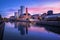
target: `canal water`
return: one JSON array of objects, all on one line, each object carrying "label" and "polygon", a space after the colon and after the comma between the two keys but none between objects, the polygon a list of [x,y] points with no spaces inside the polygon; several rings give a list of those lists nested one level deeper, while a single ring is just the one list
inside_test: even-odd
[{"label": "canal water", "polygon": [[[21,23],[21,22],[14,22],[14,23],[10,23],[9,21],[8,23],[5,23],[4,34],[3,34],[3,40],[60,40],[60,34],[53,32],[53,31],[49,31],[49,30],[47,30],[49,26],[46,27],[45,26],[36,26],[36,25],[31,25],[32,24],[28,25],[29,23],[25,24],[25,23]],[[53,27],[52,29],[54,29]],[[24,24],[24,25],[23,25]],[[51,27],[51,26],[50,26]]]}]

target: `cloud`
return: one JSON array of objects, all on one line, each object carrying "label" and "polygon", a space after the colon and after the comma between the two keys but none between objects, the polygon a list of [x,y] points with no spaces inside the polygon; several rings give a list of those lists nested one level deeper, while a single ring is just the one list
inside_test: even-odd
[{"label": "cloud", "polygon": [[9,18],[10,16],[14,16],[14,13],[11,13],[6,16],[5,17]]},{"label": "cloud", "polygon": [[54,12],[55,14],[55,12],[58,13],[60,12],[60,6],[59,8],[53,7],[42,7],[38,8],[39,7],[35,8],[30,8],[28,9],[30,13],[35,13],[33,14],[40,13],[47,13],[48,10],[53,10]]},{"label": "cloud", "polygon": [[48,11],[49,10],[53,10],[55,14],[56,13],[60,13],[60,3],[58,1],[57,3],[49,4],[48,6],[48,4],[40,6],[41,5],[34,7],[29,7],[28,9],[30,13],[35,13],[33,14],[39,13],[43,13]]},{"label": "cloud", "polygon": [[13,12],[17,11],[17,9],[7,9],[7,12]]}]

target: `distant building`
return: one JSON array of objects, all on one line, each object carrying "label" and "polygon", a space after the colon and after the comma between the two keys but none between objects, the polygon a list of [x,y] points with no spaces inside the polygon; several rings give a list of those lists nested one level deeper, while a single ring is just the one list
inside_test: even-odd
[{"label": "distant building", "polygon": [[15,16],[10,16],[9,20],[12,21],[16,20],[15,19]]},{"label": "distant building", "polygon": [[18,18],[21,14],[21,11],[22,10],[18,9]]},{"label": "distant building", "polygon": [[54,15],[49,15],[45,16],[44,20],[51,21],[60,21],[60,14],[52,14]]},{"label": "distant building", "polygon": [[47,13],[47,15],[52,15],[53,14],[53,10],[49,10]]},{"label": "distant building", "polygon": [[18,17],[18,12],[13,13],[15,14],[15,15],[16,20],[19,16]]},{"label": "distant building", "polygon": [[28,12],[28,8],[26,8],[26,18],[30,18],[27,16],[29,16]]},{"label": "distant building", "polygon": [[23,15],[24,15],[24,18],[31,18],[31,14],[30,16],[29,12],[27,17],[25,12]]},{"label": "distant building", "polygon": [[18,9],[18,17],[20,17],[24,12],[24,6],[20,6],[20,9]]},{"label": "distant building", "polygon": [[20,6],[20,13],[21,11],[20,15],[22,15],[24,11],[24,6]]},{"label": "distant building", "polygon": [[45,13],[44,12],[41,16],[41,20],[42,19],[46,18],[44,17],[48,15]]},{"label": "distant building", "polygon": [[25,20],[26,19],[29,18],[27,19],[31,18],[31,16],[28,12],[28,8],[26,8],[26,13],[21,14],[21,18],[22,16]]},{"label": "distant building", "polygon": [[35,19],[39,19],[40,15],[39,17],[39,14],[36,14],[32,15],[32,18]]}]

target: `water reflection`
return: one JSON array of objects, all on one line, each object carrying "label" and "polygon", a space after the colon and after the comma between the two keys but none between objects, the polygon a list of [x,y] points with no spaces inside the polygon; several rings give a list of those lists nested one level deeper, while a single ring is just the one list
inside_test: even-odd
[{"label": "water reflection", "polygon": [[60,27],[56,26],[46,26],[45,29],[52,32],[59,34],[60,34]]},{"label": "water reflection", "polygon": [[13,28],[17,28],[18,27],[18,23],[17,22],[13,23],[15,24],[15,27]]},{"label": "water reflection", "polygon": [[[4,40],[60,40],[60,38],[58,34],[52,33],[46,30],[45,26],[41,26],[43,27],[40,26],[39,27],[37,26],[36,26],[32,25],[34,26],[29,26],[29,23],[27,22],[15,22],[11,24],[10,22],[8,23],[6,23],[5,27],[4,36]],[[14,26],[13,27],[13,25],[14,25]],[[48,27],[48,26],[47,25],[47,27]],[[50,27],[51,27],[51,26],[50,25]],[[21,34],[21,35],[20,36],[20,34]],[[29,35],[26,35],[27,34]]]},{"label": "water reflection", "polygon": [[53,32],[57,34],[60,34],[60,27],[59,26],[55,26],[43,25],[38,25],[36,26],[43,27],[48,31]]},{"label": "water reflection", "polygon": [[21,35],[28,34],[28,27],[30,27],[30,26],[29,22],[15,22],[15,28],[18,28],[18,32],[19,31]]}]

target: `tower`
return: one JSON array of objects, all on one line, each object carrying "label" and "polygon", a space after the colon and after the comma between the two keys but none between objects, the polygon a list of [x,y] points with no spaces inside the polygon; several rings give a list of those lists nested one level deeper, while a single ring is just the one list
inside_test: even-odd
[{"label": "tower", "polygon": [[18,12],[15,12],[15,18],[18,18]]},{"label": "tower", "polygon": [[21,8],[20,11],[20,15],[22,15],[24,11],[24,6],[19,7]]},{"label": "tower", "polygon": [[20,17],[21,13],[20,15],[21,12],[20,8],[19,10],[18,8],[18,17]]},{"label": "tower", "polygon": [[28,8],[26,8],[26,18],[28,18]]}]

